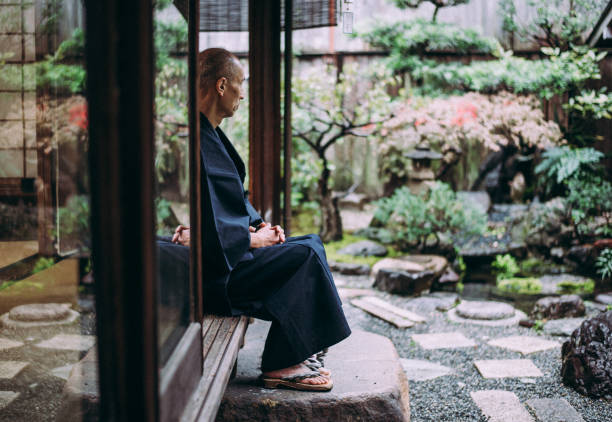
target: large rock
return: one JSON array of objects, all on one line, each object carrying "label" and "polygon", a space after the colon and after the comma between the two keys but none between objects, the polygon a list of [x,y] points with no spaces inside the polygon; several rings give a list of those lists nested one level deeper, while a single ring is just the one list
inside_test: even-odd
[{"label": "large rock", "polygon": [[562,318],[564,319],[551,320],[546,322],[542,328],[542,332],[547,335],[554,336],[562,336],[567,337],[571,336],[574,331],[579,327],[584,320],[583,318]]},{"label": "large rock", "polygon": [[459,316],[464,318],[476,320],[500,320],[510,318],[514,316],[516,311],[511,305],[502,302],[486,301],[463,301],[456,307],[456,311]]},{"label": "large rock", "polygon": [[410,255],[397,258],[386,258],[376,263],[372,269],[372,273],[375,278],[374,286],[384,291],[400,294],[411,295],[416,295],[431,288],[432,284],[439,279],[446,269],[448,265],[448,261],[443,257],[435,255]]},{"label": "large rock", "polygon": [[612,292],[606,292],[608,293],[603,293],[599,294],[595,297],[595,301],[602,304],[607,305],[612,305]]},{"label": "large rock", "polygon": [[369,240],[365,240],[363,241],[357,242],[349,245],[339,250],[338,253],[340,254],[356,256],[378,256],[382,257],[387,255],[387,249],[380,244]]},{"label": "large rock", "polygon": [[608,400],[612,399],[612,310],[584,321],[581,325],[563,345],[562,350],[562,363],[561,374],[564,384],[574,387],[579,393],[596,398],[604,397]]},{"label": "large rock", "polygon": [[559,297],[545,297],[538,300],[535,304],[531,314],[531,319],[558,319],[575,317],[579,317],[585,315],[585,305],[581,298],[577,295],[563,295]]},{"label": "large rock", "polygon": [[261,388],[258,380],[260,359],[268,324],[258,321],[249,327],[244,348],[239,352],[237,377],[229,383],[216,418],[217,421],[319,421],[323,422],[350,421],[408,421],[410,417],[408,389],[408,383],[395,349],[390,340],[382,336],[355,329],[350,337],[337,345],[331,347],[325,361],[327,366],[332,372],[334,386],[332,391],[323,393],[317,392],[303,392],[288,390],[268,390]]},{"label": "large rock", "polygon": [[467,203],[469,203],[479,209],[484,213],[488,212],[491,206],[491,200],[489,194],[485,191],[457,191],[457,197]]}]

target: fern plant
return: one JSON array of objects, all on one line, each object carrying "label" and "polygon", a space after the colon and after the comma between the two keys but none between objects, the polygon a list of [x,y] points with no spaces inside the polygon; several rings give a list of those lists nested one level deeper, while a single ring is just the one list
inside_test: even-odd
[{"label": "fern plant", "polygon": [[602,250],[597,259],[595,264],[597,272],[600,276],[602,280],[612,277],[612,248],[607,248]]},{"label": "fern plant", "polygon": [[535,173],[541,177],[541,185],[544,189],[545,194],[549,194],[559,186],[567,183],[570,178],[579,174],[580,172],[588,174],[597,174],[600,170],[599,162],[604,156],[604,154],[592,148],[572,148],[568,146],[562,146],[549,149],[544,152],[542,161],[535,167]]}]

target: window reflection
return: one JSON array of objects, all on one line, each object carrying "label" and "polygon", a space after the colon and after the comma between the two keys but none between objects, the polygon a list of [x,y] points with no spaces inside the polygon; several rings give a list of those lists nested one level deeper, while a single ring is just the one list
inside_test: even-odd
[{"label": "window reflection", "polygon": [[62,0],[39,2],[11,0],[0,3],[0,412],[2,419],[14,421],[96,419],[97,388],[95,354],[95,316],[89,233],[88,137],[88,113],[85,89],[84,45],[85,41],[83,3],[78,0]]},{"label": "window reflection", "polygon": [[157,197],[155,203],[157,215],[158,255],[158,334],[160,350],[160,364],[164,364],[184,332],[189,322],[189,247],[178,245],[172,242],[172,235],[179,224],[189,227],[189,195],[188,100],[187,55],[187,23],[175,6],[166,2],[158,2],[154,16],[155,30],[154,35],[156,55],[155,106],[154,116],[156,156],[155,163],[157,190]]}]

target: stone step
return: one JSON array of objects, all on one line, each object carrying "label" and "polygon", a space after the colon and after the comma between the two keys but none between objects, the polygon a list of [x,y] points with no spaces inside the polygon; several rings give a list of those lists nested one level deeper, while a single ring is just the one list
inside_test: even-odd
[{"label": "stone step", "polygon": [[309,420],[323,422],[327,421],[356,420],[408,421],[410,416],[409,404],[408,383],[395,348],[389,339],[379,335],[357,330],[347,339],[331,348],[325,360],[326,366],[332,373],[334,388],[329,392],[304,392],[282,389],[264,389],[258,380],[260,373],[260,362],[269,323],[258,321],[249,327],[246,337],[245,346],[239,353],[237,375],[229,384],[217,415],[217,421],[284,421]]}]

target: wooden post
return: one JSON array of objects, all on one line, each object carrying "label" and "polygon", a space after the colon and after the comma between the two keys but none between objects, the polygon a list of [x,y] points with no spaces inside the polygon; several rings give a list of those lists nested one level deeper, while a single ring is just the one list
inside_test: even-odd
[{"label": "wooden post", "polygon": [[249,100],[250,104],[249,135],[250,146],[249,155],[250,189],[252,203],[266,221],[276,224],[280,223],[280,192],[281,188],[280,155],[281,144],[280,89],[280,0],[249,0]]},{"label": "wooden post", "polygon": [[284,52],[284,104],[283,127],[283,162],[284,168],[283,175],[284,187],[283,226],[286,234],[290,236],[291,230],[291,166],[292,144],[291,108],[292,102],[291,88],[292,68],[292,35],[293,13],[293,0],[285,0],[285,12],[284,43],[285,47]]}]

